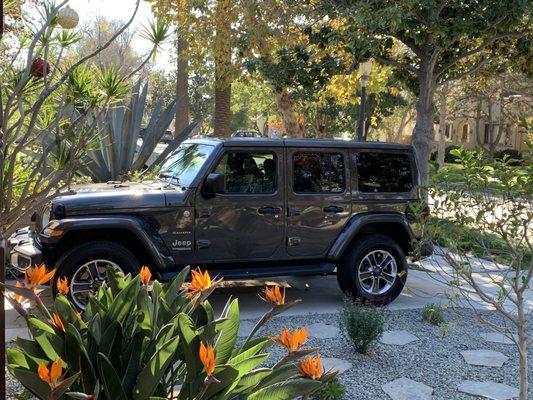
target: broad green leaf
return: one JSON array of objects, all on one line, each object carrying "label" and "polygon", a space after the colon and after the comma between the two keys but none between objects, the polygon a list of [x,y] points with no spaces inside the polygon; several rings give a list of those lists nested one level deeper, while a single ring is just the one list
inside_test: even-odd
[{"label": "broad green leaf", "polygon": [[179,274],[174,277],[170,283],[166,285],[161,293],[166,304],[169,305],[173,304],[176,298],[178,297],[180,289],[185,281],[185,280],[189,273],[189,267],[185,267],[187,268],[182,269]]},{"label": "broad green leaf", "polygon": [[100,374],[100,379],[103,386],[104,391],[108,400],[128,400],[128,399],[124,391],[117,373],[107,357],[103,353],[98,353],[98,366]]},{"label": "broad green leaf", "polygon": [[169,365],[178,346],[179,341],[179,337],[174,337],[161,346],[151,359],[142,370],[137,379],[137,383],[133,390],[134,399],[142,399],[152,395],[156,387],[164,376]]},{"label": "broad green leaf", "polygon": [[282,382],[262,388],[248,396],[248,400],[270,400],[274,399],[279,400],[292,400],[298,397],[311,393],[320,387],[323,384],[319,381],[307,379],[296,379],[290,381]]},{"label": "broad green leaf", "polygon": [[116,297],[110,306],[106,316],[107,324],[111,323],[116,322],[122,323],[131,311],[135,304],[135,302],[131,299],[135,299],[139,290],[139,276],[135,276],[126,286]]},{"label": "broad green leaf", "polygon": [[64,341],[54,329],[44,322],[30,316],[29,321],[29,328],[32,335],[48,358],[52,361],[63,355],[64,347]]},{"label": "broad green leaf", "polygon": [[48,384],[41,380],[37,373],[37,372],[30,371],[22,368],[14,368],[8,367],[11,374],[27,389],[33,394],[37,397],[41,399],[50,399],[50,388]]},{"label": "broad green leaf", "polygon": [[265,349],[271,345],[272,345],[272,340],[268,338],[258,338],[258,341],[251,347],[247,349],[236,355],[229,360],[228,364],[234,365],[250,357],[258,354]]},{"label": "broad green leaf", "polygon": [[218,363],[223,364],[229,360],[233,351],[237,337],[239,326],[239,309],[238,300],[234,299],[229,305],[223,317],[228,319],[221,326],[221,330],[215,346],[215,349]]}]

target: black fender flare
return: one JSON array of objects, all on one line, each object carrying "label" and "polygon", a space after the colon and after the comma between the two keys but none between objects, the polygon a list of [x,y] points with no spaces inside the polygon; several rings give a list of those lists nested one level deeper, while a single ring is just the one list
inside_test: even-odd
[{"label": "black fender flare", "polygon": [[150,256],[155,262],[155,266],[158,270],[162,270],[170,266],[174,265],[174,261],[168,249],[159,235],[145,219],[133,216],[97,216],[91,217],[68,218],[59,220],[54,220],[58,223],[54,230],[62,230],[61,236],[53,237],[42,234],[44,233],[39,234],[40,241],[51,246],[59,244],[64,237],[69,233],[74,232],[82,232],[86,230],[113,229],[120,229],[129,231],[136,236],[143,245]]},{"label": "black fender flare", "polygon": [[377,223],[399,223],[405,230],[411,241],[416,240],[416,237],[405,216],[399,213],[377,212],[375,213],[360,213],[351,218],[340,233],[328,252],[327,259],[333,261],[338,261],[355,236],[359,233],[364,226]]}]

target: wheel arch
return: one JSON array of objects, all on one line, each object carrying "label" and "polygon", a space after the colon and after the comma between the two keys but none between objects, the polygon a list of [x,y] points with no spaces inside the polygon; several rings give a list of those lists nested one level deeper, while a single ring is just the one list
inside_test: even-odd
[{"label": "wheel arch", "polygon": [[334,261],[340,260],[349,246],[359,238],[372,234],[379,234],[389,237],[399,244],[406,255],[412,251],[412,243],[415,238],[415,236],[405,217],[399,213],[365,213],[358,214],[352,218],[341,232],[328,252],[328,259]]},{"label": "wheel arch", "polygon": [[[130,218],[117,217],[113,218],[91,218],[58,220],[60,225],[56,228],[64,231],[63,235],[48,244],[57,259],[66,251],[76,245],[92,241],[109,241],[121,245],[130,251],[138,260],[140,264],[149,266],[152,270],[156,271],[166,268],[172,261],[172,256],[157,233],[151,227],[147,222],[139,218]],[[40,240],[46,243],[48,238],[44,237]]]}]

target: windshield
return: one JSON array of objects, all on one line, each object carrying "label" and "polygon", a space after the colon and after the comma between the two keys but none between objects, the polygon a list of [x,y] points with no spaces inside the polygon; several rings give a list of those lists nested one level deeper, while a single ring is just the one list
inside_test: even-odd
[{"label": "windshield", "polygon": [[164,163],[159,174],[159,178],[173,184],[187,187],[191,184],[206,160],[214,149],[214,146],[210,145],[193,143],[186,143],[179,146],[178,149],[169,156]]}]

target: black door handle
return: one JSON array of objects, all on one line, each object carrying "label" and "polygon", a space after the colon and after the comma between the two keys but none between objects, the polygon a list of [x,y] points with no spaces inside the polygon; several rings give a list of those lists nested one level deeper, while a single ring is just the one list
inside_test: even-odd
[{"label": "black door handle", "polygon": [[277,214],[281,213],[281,208],[277,207],[267,206],[263,207],[262,207],[257,210],[259,214]]},{"label": "black door handle", "polygon": [[323,210],[326,213],[340,213],[344,211],[343,207],[341,207],[333,205],[329,205],[329,206],[324,207]]}]

